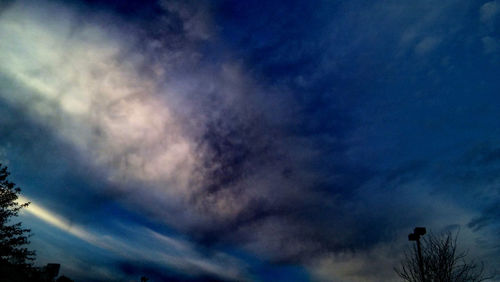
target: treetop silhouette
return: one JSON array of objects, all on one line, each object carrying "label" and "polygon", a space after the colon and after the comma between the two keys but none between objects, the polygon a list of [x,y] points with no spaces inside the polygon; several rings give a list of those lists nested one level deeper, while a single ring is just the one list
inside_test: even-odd
[{"label": "treetop silhouette", "polygon": [[29,242],[28,238],[30,234],[30,229],[23,228],[21,222],[13,222],[21,209],[27,207],[30,203],[25,203],[21,204],[17,201],[20,193],[21,189],[8,180],[9,174],[7,167],[0,164],[0,276],[5,277],[15,275],[18,277],[24,273],[28,273],[32,268],[32,263],[34,259],[35,252],[28,249],[26,246]]}]

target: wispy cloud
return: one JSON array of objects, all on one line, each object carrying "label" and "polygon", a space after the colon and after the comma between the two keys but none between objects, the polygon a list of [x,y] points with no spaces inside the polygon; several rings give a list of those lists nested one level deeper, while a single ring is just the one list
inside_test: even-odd
[{"label": "wispy cloud", "polygon": [[491,1],[484,4],[480,7],[480,20],[484,23],[490,24],[494,22],[495,18],[500,14],[500,3],[497,1]]},{"label": "wispy cloud", "polygon": [[87,242],[101,247],[105,247],[105,245],[101,245],[98,238],[90,233],[86,231],[82,228],[47,210],[34,203],[31,202],[25,197],[19,196],[18,200],[21,204],[25,203],[30,202],[29,207],[25,208],[24,210],[49,224],[54,226],[79,238]]},{"label": "wispy cloud", "polygon": [[245,264],[240,260],[227,254],[220,252],[207,257],[197,252],[193,244],[185,240],[179,239],[161,234],[146,227],[126,225],[121,224],[119,233],[123,235],[114,235],[118,232],[115,229],[113,234],[105,234],[90,230],[67,220],[61,216],[54,213],[32,202],[27,198],[20,196],[17,202],[22,203],[30,202],[30,205],[22,211],[33,215],[43,221],[88,243],[92,245],[111,252],[121,258],[126,260],[144,263],[150,263],[165,267],[165,269],[174,269],[183,273],[189,273],[193,276],[206,274],[206,273],[232,280],[242,279],[247,275],[245,272]]}]

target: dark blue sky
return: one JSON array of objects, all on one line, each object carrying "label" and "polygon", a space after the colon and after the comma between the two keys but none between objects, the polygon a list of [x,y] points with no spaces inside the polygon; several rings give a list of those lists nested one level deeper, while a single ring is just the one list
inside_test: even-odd
[{"label": "dark blue sky", "polygon": [[407,244],[406,235],[416,226],[425,226],[435,232],[460,230],[460,245],[492,270],[500,259],[500,117],[500,83],[500,2],[455,0],[433,1],[146,1],[25,1],[9,1],[0,6],[0,162],[8,165],[16,182],[33,205],[21,215],[24,223],[34,231],[31,245],[37,252],[38,264],[61,262],[61,272],[79,281],[137,281],[142,274],[155,280],[346,281],[395,281],[393,269]]}]

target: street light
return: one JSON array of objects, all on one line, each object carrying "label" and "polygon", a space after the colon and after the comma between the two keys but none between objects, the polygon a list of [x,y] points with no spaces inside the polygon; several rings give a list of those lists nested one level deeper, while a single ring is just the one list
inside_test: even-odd
[{"label": "street light", "polygon": [[424,272],[423,261],[421,252],[420,237],[426,234],[426,228],[424,227],[414,227],[414,232],[408,235],[409,242],[410,241],[416,241],[418,254],[419,268],[420,268],[421,278],[422,282],[426,282]]}]

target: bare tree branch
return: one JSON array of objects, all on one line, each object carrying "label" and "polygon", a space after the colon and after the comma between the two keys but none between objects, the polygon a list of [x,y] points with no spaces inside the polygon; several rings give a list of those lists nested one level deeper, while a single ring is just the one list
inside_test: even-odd
[{"label": "bare tree branch", "polygon": [[406,250],[402,261],[399,267],[393,269],[403,281],[414,282],[478,282],[492,279],[494,275],[485,276],[483,263],[478,264],[472,260],[466,261],[467,251],[457,252],[457,245],[458,231],[455,235],[449,232],[438,236],[431,233],[423,237],[421,248],[422,248],[422,256],[424,273],[422,274],[419,267],[419,263],[417,247],[414,245]]}]

